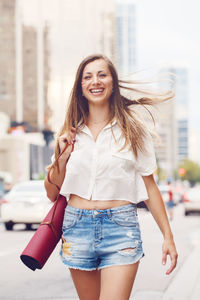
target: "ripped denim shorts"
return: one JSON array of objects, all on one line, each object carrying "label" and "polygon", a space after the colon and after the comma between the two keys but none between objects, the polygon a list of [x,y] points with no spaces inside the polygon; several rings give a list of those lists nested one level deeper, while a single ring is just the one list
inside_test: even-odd
[{"label": "ripped denim shorts", "polygon": [[144,256],[142,246],[140,230],[137,213],[137,208],[135,204],[130,204],[110,209],[94,210],[78,209],[68,205],[65,210],[65,214],[64,218],[63,227],[62,243],[60,253],[61,258],[64,264],[70,268],[90,271],[91,270],[101,269],[109,266],[134,264]]}]

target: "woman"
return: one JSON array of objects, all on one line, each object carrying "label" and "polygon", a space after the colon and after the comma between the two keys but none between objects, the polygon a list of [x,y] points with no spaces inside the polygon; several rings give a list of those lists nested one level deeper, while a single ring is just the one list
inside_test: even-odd
[{"label": "woman", "polygon": [[[114,299],[123,300],[129,299],[140,260],[143,256],[142,244],[137,215],[136,203],[144,200],[157,223],[164,237],[162,261],[164,265],[169,254],[171,261],[171,265],[165,274],[170,274],[177,264],[177,253],[162,198],[153,177],[156,165],[151,135],[136,116],[133,109],[135,105],[151,105],[161,100],[144,97],[138,100],[130,100],[120,94],[120,86],[116,70],[112,63],[103,55],[94,55],[86,58],[79,66],[70,99],[65,121],[58,138],[55,153],[55,159],[64,150],[58,161],[53,163],[50,172],[50,178],[60,189],[60,193],[67,197],[68,204],[65,211],[63,227],[62,245],[60,255],[65,265],[69,267],[80,300],[110,300]],[[45,180],[47,194],[51,201],[55,201],[57,194],[57,188]],[[124,82],[126,89],[132,89],[127,86],[128,82]],[[171,98],[166,96],[163,100]]]}]

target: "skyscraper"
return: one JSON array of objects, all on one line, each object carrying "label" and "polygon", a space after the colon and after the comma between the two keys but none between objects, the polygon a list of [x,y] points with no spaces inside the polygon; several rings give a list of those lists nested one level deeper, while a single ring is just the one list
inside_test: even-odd
[{"label": "skyscraper", "polygon": [[[0,13],[2,17],[0,19],[0,98],[0,111],[5,113],[9,116],[11,121],[15,121],[20,122],[25,121],[29,123],[33,129],[38,130],[38,119],[37,117],[40,110],[37,100],[38,81],[37,62],[38,58],[37,43],[37,28],[24,26],[21,22],[21,14],[16,0],[0,0]],[[44,94],[43,92],[44,97],[43,101],[45,114],[43,117],[48,119],[49,111],[47,100],[47,88],[49,76],[48,53],[48,28],[44,28],[43,35],[43,47],[44,55],[43,66],[44,64],[42,78],[43,76]]]},{"label": "skyscraper", "polygon": [[[23,26],[23,120],[31,125],[35,129],[43,129],[39,128],[38,119],[38,111],[40,108],[37,101],[38,95],[38,65],[37,61],[38,57],[37,36],[37,31],[35,27],[29,26]],[[47,125],[50,112],[47,96],[48,90],[48,84],[50,69],[49,71],[48,52],[48,27],[44,27],[43,36],[43,59],[44,57],[43,66],[44,64],[43,73],[43,106],[44,104],[43,126]]]},{"label": "skyscraper", "polygon": [[169,70],[175,74],[175,85],[176,99],[175,97],[176,105],[176,113],[178,132],[178,160],[180,161],[186,158],[188,158],[189,154],[189,132],[188,111],[188,72],[186,67],[175,67]]},{"label": "skyscraper", "polygon": [[188,87],[187,68],[184,66],[177,66],[174,64],[173,66],[169,66],[162,68],[162,72],[170,74],[169,77],[171,84],[167,87],[173,89],[175,93],[175,98],[161,107],[160,119],[158,131],[161,137],[162,142],[157,148],[157,156],[160,167],[164,169],[168,177],[173,177],[174,170],[178,167],[178,163],[184,159],[189,157],[189,133],[188,110]]},{"label": "skyscraper", "polygon": [[133,2],[129,0],[118,0],[116,3],[116,56],[117,64],[119,75],[124,76],[129,76],[135,71],[136,65],[136,10],[135,6]]},{"label": "skyscraper", "polygon": [[178,156],[177,130],[177,124],[175,112],[175,104],[173,100],[169,100],[171,101],[164,103],[160,105],[159,112],[159,119],[157,131],[160,137],[160,142],[156,146],[156,155],[157,159],[158,167],[162,169],[166,178],[173,178],[174,174],[174,170],[177,168]]},{"label": "skyscraper", "polygon": [[15,67],[16,69],[15,62],[15,0],[0,0],[0,50],[0,106],[0,110],[10,116],[11,120],[15,119],[15,114],[16,110],[15,105],[16,92],[15,85]]}]

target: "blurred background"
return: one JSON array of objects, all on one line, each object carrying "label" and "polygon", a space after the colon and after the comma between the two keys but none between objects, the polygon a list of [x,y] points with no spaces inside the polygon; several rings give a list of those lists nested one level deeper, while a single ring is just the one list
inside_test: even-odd
[{"label": "blurred background", "polygon": [[[198,81],[200,77],[200,63],[199,58],[200,48],[199,35],[200,21],[198,17],[199,4],[197,0],[185,1],[174,0],[164,1],[154,0],[150,1],[140,0],[121,1],[109,0],[105,1],[79,0],[72,1],[64,0],[0,0],[0,77],[0,177],[3,181],[12,185],[19,181],[27,179],[39,179],[44,177],[45,167],[49,162],[49,158],[53,151],[53,135],[60,127],[64,119],[66,105],[72,86],[76,69],[82,59],[86,56],[93,53],[102,53],[108,56],[115,64],[119,73],[119,77],[126,79],[136,75],[141,79],[155,79],[154,75],[164,71],[169,76],[173,73],[173,87],[176,93],[176,99],[160,109],[158,130],[163,142],[156,149],[158,164],[158,180],[164,181],[177,179],[188,180],[193,184],[200,181],[200,172],[199,168],[200,156],[200,135],[199,114],[200,104],[199,100],[200,88]],[[189,174],[187,168],[194,168],[196,176]]]},{"label": "blurred background", "polygon": [[[135,78],[153,80],[160,74],[167,74],[170,83],[159,82],[160,86],[168,85],[176,91],[175,99],[159,107],[159,121],[156,128],[162,142],[155,146],[158,167],[155,176],[164,199],[171,220],[179,220],[176,228],[180,245],[184,245],[183,261],[195,244],[199,244],[199,215],[192,219],[190,215],[200,213],[200,113],[200,83],[200,41],[199,37],[200,25],[199,11],[200,5],[199,0],[170,0],[166,1],[154,0],[50,0],[0,0],[0,190],[2,218],[6,230],[11,231],[15,223],[24,223],[27,229],[31,229],[32,223],[39,223],[44,215],[43,209],[39,217],[36,210],[33,218],[28,214],[28,209],[33,211],[34,204],[45,197],[44,191],[40,183],[44,178],[54,147],[55,134],[62,124],[65,116],[65,110],[78,65],[84,57],[94,53],[104,53],[116,64],[120,79]],[[21,217],[21,222],[9,216],[11,209],[5,208],[18,193],[21,200],[21,210],[28,218]],[[181,235],[182,228],[188,228],[188,239]],[[174,202],[173,213],[167,205],[172,197]],[[152,298],[144,298],[140,295],[137,299],[161,299],[157,293]],[[37,191],[30,203],[30,193]],[[44,212],[50,205],[45,204]],[[171,299],[189,299],[184,297]],[[13,194],[8,194],[14,188]]]}]

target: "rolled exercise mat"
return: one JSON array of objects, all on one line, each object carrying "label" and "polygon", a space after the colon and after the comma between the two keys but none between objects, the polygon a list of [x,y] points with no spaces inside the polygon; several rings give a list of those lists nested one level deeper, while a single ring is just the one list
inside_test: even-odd
[{"label": "rolled exercise mat", "polygon": [[37,269],[42,269],[42,268],[48,259],[55,248],[60,239],[62,235],[62,227],[65,209],[67,202],[65,197],[60,194],[58,198],[39,227],[36,231],[26,247],[20,256],[20,258],[25,265],[29,268],[34,271]]}]

